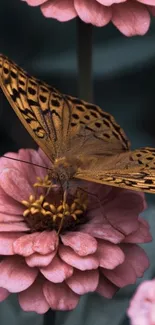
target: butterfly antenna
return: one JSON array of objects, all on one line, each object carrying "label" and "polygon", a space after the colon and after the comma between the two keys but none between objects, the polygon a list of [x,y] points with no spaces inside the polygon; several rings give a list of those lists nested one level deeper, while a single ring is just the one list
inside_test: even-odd
[{"label": "butterfly antenna", "polygon": [[21,162],[32,165],[38,167],[40,167],[47,170],[53,170],[47,167],[43,166],[42,166],[38,164],[23,160],[22,159],[14,158],[7,156],[4,155],[2,156],[1,157],[16,161]]}]

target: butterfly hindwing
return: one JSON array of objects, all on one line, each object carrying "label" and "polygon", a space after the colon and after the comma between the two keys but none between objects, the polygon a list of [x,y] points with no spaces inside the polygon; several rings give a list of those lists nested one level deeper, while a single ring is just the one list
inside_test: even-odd
[{"label": "butterfly hindwing", "polygon": [[87,160],[87,167],[82,170],[78,170],[75,177],[81,179],[83,179],[94,182],[118,187],[124,188],[151,193],[155,193],[155,148],[149,148],[147,147],[136,150],[118,154],[111,157],[102,157],[94,159],[89,163],[89,157]]}]

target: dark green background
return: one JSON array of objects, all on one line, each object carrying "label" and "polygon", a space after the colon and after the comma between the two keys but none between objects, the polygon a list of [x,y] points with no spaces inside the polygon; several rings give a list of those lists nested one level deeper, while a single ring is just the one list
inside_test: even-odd
[{"label": "dark green background", "polygon": [[[152,20],[150,31],[145,37],[139,37],[127,38],[122,35],[110,24],[103,28],[94,28],[93,33],[94,75],[94,102],[99,105],[106,111],[111,112],[125,130],[132,143],[133,148],[144,146],[155,146],[155,21]],[[32,75],[36,76],[55,86],[62,92],[78,96],[77,89],[76,39],[76,20],[66,23],[60,23],[50,19],[45,19],[41,14],[39,8],[28,7],[25,3],[19,0],[1,0],[0,9],[0,52],[8,56],[24,68]],[[114,299],[110,300],[105,299],[95,294],[87,295],[81,299],[79,306],[72,312],[57,312],[54,324],[75,325],[128,325],[125,313],[129,300],[135,289],[135,284],[119,291]],[[13,111],[2,94],[0,92],[0,147],[1,153],[23,147],[36,146],[16,117]],[[31,313],[25,313],[20,310],[16,297],[12,295],[8,300],[0,304],[0,324],[24,325],[28,323],[34,325],[41,325],[43,320],[42,316]],[[149,221],[154,237],[155,231],[155,196],[147,195],[149,207],[144,214]],[[144,245],[150,258],[151,266],[145,274],[145,279],[153,277],[155,272],[154,243]],[[52,318],[50,324],[53,324]]]}]

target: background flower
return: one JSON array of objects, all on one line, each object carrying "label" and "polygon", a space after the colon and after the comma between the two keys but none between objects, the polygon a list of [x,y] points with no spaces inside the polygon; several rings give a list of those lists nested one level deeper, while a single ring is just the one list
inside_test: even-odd
[{"label": "background flower", "polygon": [[147,32],[150,25],[150,13],[155,14],[155,4],[154,0],[89,0],[25,0],[29,5],[34,6],[41,6],[41,10],[44,16],[54,18],[62,22],[70,20],[78,16],[86,23],[90,23],[96,26],[101,27],[106,25],[111,21],[124,35],[128,36],[139,35],[143,35]]},{"label": "background flower", "polygon": [[[27,208],[21,202],[36,196],[34,185],[37,176],[42,178],[46,176],[46,169],[17,161],[7,159],[2,157],[0,161],[0,251],[1,258],[0,267],[0,301],[4,300],[11,293],[18,293],[18,300],[23,310],[44,313],[50,308],[57,310],[70,310],[76,307],[81,295],[95,291],[110,299],[118,289],[135,282],[137,278],[142,276],[149,263],[145,252],[136,244],[151,241],[148,223],[138,216],[146,206],[144,197],[142,193],[86,182],[75,183],[85,188],[91,195],[88,200],[87,210],[83,214],[83,222],[76,223],[74,218],[68,220],[65,216],[62,230],[59,235],[52,225],[51,221],[55,212],[48,218],[42,211],[46,211],[42,202],[40,212],[37,212],[39,201],[35,201],[35,205],[30,209],[30,213],[23,213]],[[23,160],[46,167],[50,167],[50,162],[41,150],[20,150],[18,154],[8,153],[9,157]],[[53,188],[45,199],[53,206],[56,201],[61,201],[60,189]],[[40,188],[39,197],[45,195],[45,190]],[[74,183],[69,186],[74,189]]]},{"label": "background flower", "polygon": [[154,325],[155,323],[155,280],[151,280],[149,281],[145,281],[141,284],[139,286],[135,294],[130,303],[130,305],[127,313],[130,318],[131,322],[132,325]]}]

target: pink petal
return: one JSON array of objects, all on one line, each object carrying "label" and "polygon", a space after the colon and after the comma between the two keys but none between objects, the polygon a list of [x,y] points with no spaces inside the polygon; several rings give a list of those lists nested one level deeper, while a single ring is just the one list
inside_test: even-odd
[{"label": "pink petal", "polygon": [[0,290],[0,302],[1,302],[7,298],[10,294],[10,292],[6,289],[1,287]]},{"label": "pink petal", "polygon": [[125,262],[126,262],[132,266],[135,272],[137,277],[141,277],[143,276],[144,272],[149,266],[149,261],[147,256],[145,252],[140,246],[133,244],[127,245],[129,244],[121,244],[120,246],[123,251],[124,252],[126,257]]},{"label": "pink petal", "polygon": [[17,223],[21,222],[25,221],[24,220],[23,216],[15,215],[8,214],[2,213],[0,213],[0,224],[3,223],[8,224],[12,223],[13,224],[17,222]]},{"label": "pink petal", "polygon": [[44,284],[43,288],[43,292],[46,299],[52,309],[57,310],[70,310],[74,309],[77,305],[79,300],[79,296],[69,289],[65,283],[57,284],[52,283],[48,281]]},{"label": "pink petal", "polygon": [[75,292],[76,294],[81,295],[85,294],[89,292],[93,292],[97,289],[99,277],[98,270],[84,271],[75,270],[73,274],[70,278],[66,280],[67,285],[69,286],[71,290]]},{"label": "pink petal", "polygon": [[32,255],[25,258],[27,265],[31,267],[44,267],[50,264],[54,257],[56,253],[56,252],[56,251],[49,254],[45,255],[41,255],[37,253],[32,254]]},{"label": "pink petal", "polygon": [[140,243],[149,242],[152,240],[152,237],[149,231],[148,224],[145,220],[139,218],[139,228],[134,232],[126,237],[123,241],[125,243],[138,243],[136,244]]},{"label": "pink petal", "polygon": [[3,287],[9,291],[13,293],[19,292],[24,290],[28,288],[34,281],[37,276],[38,272],[38,270],[34,268],[29,268],[26,264],[23,258],[16,256],[6,257],[1,263],[0,261],[0,287]]},{"label": "pink petal", "polygon": [[59,250],[59,254],[62,260],[66,262],[68,264],[82,271],[87,270],[95,269],[98,268],[98,264],[99,265],[97,257],[96,257],[92,255],[87,256],[83,257],[81,257],[75,253],[72,249],[68,247],[64,247],[63,245],[60,245]]},{"label": "pink petal", "polygon": [[44,296],[43,291],[43,283],[37,279],[29,288],[19,293],[18,296],[19,303],[20,305],[23,310],[28,312],[30,311],[35,312],[39,314],[43,314],[47,312],[49,308],[49,305]]},{"label": "pink petal", "polygon": [[101,295],[104,296],[104,297],[109,299],[113,297],[113,295],[117,292],[118,288],[117,286],[116,286],[112,283],[105,277],[103,276],[105,275],[101,274],[99,279],[99,283],[97,288],[96,291],[97,292]]},{"label": "pink petal", "polygon": [[57,231],[44,231],[40,233],[34,238],[33,244],[33,248],[37,253],[45,255],[50,253],[54,251],[57,248],[58,244],[58,236],[56,232]]},{"label": "pink petal", "polygon": [[108,6],[110,6],[114,4],[114,3],[118,3],[116,4],[124,2],[127,0],[98,0],[96,1],[103,5]]},{"label": "pink petal", "polygon": [[28,226],[27,226],[25,222],[14,222],[12,223],[0,223],[0,232],[20,232],[24,231],[22,232],[28,231],[30,230]]},{"label": "pink petal", "polygon": [[131,322],[132,325],[154,325],[155,323],[155,307],[154,309],[155,303],[155,280],[150,280],[152,281],[145,281],[141,283],[136,292],[134,296],[130,302],[130,305],[128,310],[127,313],[130,318]]},{"label": "pink petal", "polygon": [[33,6],[38,6],[42,4],[48,0],[21,0],[27,2],[28,5]]},{"label": "pink petal", "polygon": [[22,234],[18,232],[19,233],[12,233],[14,232],[10,233],[4,232],[5,233],[0,233],[0,254],[3,255],[14,255],[13,244],[15,240],[21,236],[22,236]]},{"label": "pink petal", "polygon": [[[18,203],[11,197],[7,195],[1,187],[0,188],[0,221],[3,221],[5,217],[6,219],[8,214],[12,215],[10,214],[16,215],[16,218],[23,214],[24,209],[23,205]],[[3,213],[6,213],[6,215],[1,214]],[[11,215],[10,217],[12,217]],[[23,220],[23,217],[22,218]]]},{"label": "pink petal", "polygon": [[72,19],[76,17],[77,15],[76,11],[74,7],[73,0],[50,0],[41,6],[41,10],[44,16],[48,18],[50,17],[58,20],[62,22],[64,22]]},{"label": "pink petal", "polygon": [[89,234],[94,237],[99,238],[110,241],[111,242],[116,244],[121,242],[125,237],[125,236],[115,229],[109,224],[104,224],[106,225],[101,224],[97,225],[91,224],[85,224],[85,225],[80,227],[81,231],[82,231]]},{"label": "pink petal", "polygon": [[146,7],[136,1],[125,1],[127,2],[117,5],[113,5],[112,21],[115,26],[126,36],[143,35],[148,31],[150,24],[150,16],[148,11]]},{"label": "pink petal", "polygon": [[55,256],[55,257],[50,264],[46,267],[40,269],[41,273],[50,281],[56,283],[58,283],[62,282],[69,277],[72,276],[73,272],[73,267],[72,267],[69,265],[68,265],[62,261],[61,261],[59,257]]},{"label": "pink petal", "polygon": [[96,251],[97,247],[97,241],[91,236],[85,233],[79,232],[70,232],[64,235],[61,235],[61,239],[64,245],[67,246],[71,247],[77,254],[81,256],[85,256],[91,254],[92,254]]},{"label": "pink petal", "polygon": [[35,238],[39,233],[36,232],[36,233],[24,235],[15,241],[13,245],[15,255],[16,254],[21,255],[27,257],[25,256],[29,256],[33,254],[34,253],[33,244]]},{"label": "pink petal", "polygon": [[93,0],[74,0],[74,5],[78,15],[85,23],[90,23],[96,26],[100,27],[104,26],[110,22],[112,16],[110,7],[106,7]]},{"label": "pink petal", "polygon": [[99,260],[99,265],[104,268],[111,269],[113,269],[120,264],[122,264],[125,258],[125,256],[122,250],[117,246],[111,243],[104,241],[99,240],[98,243],[97,256]]},{"label": "pink petal", "polygon": [[150,6],[152,7],[148,6],[150,7],[148,8],[152,15],[155,16],[155,6]]},{"label": "pink petal", "polygon": [[33,189],[29,184],[26,179],[27,178],[24,178],[18,170],[11,168],[5,168],[0,174],[0,183],[3,190],[11,197],[17,201],[20,202],[23,200],[27,199],[32,193],[33,195]]},{"label": "pink petal", "polygon": [[134,269],[130,264],[125,261],[124,263],[118,266],[114,269],[112,270],[102,269],[102,268],[100,269],[104,276],[107,277],[108,280],[118,287],[120,287],[121,288],[130,284],[134,284],[136,280],[136,273]]},{"label": "pink petal", "polygon": [[145,203],[144,197],[138,192],[136,192],[128,190],[123,190],[122,188],[122,190],[118,192],[112,200],[108,200],[104,207],[104,214],[106,215],[107,223],[109,220],[109,224],[114,227],[117,231],[120,231],[123,235],[127,235],[131,233],[132,232],[137,230],[139,226],[138,217],[139,213],[143,211],[144,207],[144,201]]},{"label": "pink petal", "polygon": [[153,5],[151,6],[155,5],[155,4],[154,0],[137,0],[138,2],[148,5]]}]

